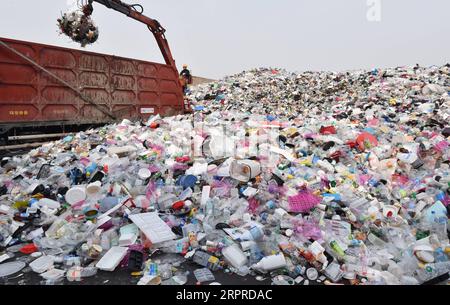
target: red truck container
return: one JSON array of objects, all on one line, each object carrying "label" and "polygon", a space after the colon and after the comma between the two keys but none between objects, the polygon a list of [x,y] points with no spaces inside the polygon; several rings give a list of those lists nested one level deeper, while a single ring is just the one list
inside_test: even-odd
[{"label": "red truck container", "polygon": [[[125,118],[132,119],[145,119],[154,114],[170,115],[183,113],[185,109],[183,93],[177,70],[169,65],[107,55],[23,41],[0,38],[9,48],[0,45],[0,128],[4,133],[13,128],[58,125],[79,125],[107,123]],[[31,60],[27,60],[9,49],[10,47]],[[67,83],[56,80],[55,75]],[[76,89],[83,94],[77,94]]]}]

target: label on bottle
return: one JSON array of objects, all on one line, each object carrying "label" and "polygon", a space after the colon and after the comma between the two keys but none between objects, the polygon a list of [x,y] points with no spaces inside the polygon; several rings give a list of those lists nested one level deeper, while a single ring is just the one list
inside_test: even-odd
[{"label": "label on bottle", "polygon": [[210,257],[208,260],[209,263],[214,264],[218,263],[219,261],[219,259],[217,257],[211,256]]}]

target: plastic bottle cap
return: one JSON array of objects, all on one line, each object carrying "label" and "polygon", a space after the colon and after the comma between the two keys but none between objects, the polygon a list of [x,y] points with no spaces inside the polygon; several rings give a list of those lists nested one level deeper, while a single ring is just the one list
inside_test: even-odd
[{"label": "plastic bottle cap", "polygon": [[151,171],[147,168],[142,168],[138,171],[138,175],[141,180],[146,180],[151,177]]},{"label": "plastic bottle cap", "polygon": [[287,237],[291,237],[293,234],[294,233],[293,230],[289,229],[288,228],[285,232],[285,234]]}]

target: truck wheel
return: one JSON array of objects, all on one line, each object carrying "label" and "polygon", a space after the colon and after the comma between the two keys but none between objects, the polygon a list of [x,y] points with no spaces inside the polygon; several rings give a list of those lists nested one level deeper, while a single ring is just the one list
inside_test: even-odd
[{"label": "truck wheel", "polygon": [[0,129],[0,144],[1,146],[8,145],[8,132],[9,130]]}]

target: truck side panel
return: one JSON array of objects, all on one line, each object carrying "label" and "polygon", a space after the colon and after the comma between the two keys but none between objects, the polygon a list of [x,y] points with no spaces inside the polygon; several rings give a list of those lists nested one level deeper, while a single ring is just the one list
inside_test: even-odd
[{"label": "truck side panel", "polygon": [[[182,89],[178,79],[178,72],[168,65],[58,47],[3,38],[0,39],[13,48],[64,80],[72,86],[81,90],[83,94],[99,105],[109,110],[119,119],[125,118],[132,119],[145,119],[154,114],[173,114],[184,113],[184,103]],[[108,122],[112,120],[94,106],[89,104],[82,99],[71,89],[62,84],[47,73],[33,66],[4,47],[0,46],[0,123],[41,122],[61,121],[75,124]]]}]

